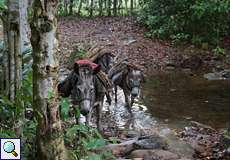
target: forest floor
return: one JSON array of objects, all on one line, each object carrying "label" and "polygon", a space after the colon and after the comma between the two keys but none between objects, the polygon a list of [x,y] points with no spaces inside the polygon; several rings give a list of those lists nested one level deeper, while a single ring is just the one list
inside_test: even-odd
[{"label": "forest floor", "polygon": [[[182,44],[179,46],[175,46],[169,41],[165,41],[157,39],[146,38],[147,29],[139,25],[136,19],[132,17],[105,17],[83,18],[78,18],[68,17],[66,18],[61,18],[59,22],[60,43],[61,55],[61,64],[64,65],[68,64],[67,59],[76,47],[83,49],[89,48],[94,45],[105,46],[109,49],[116,55],[120,50],[123,56],[128,57],[130,61],[140,66],[149,74],[167,69],[184,68],[188,68],[192,70],[197,69],[202,66],[210,66],[222,68],[227,68],[230,64],[230,54],[225,54],[228,56],[214,55],[210,49],[201,49],[190,44]],[[229,47],[229,40],[225,40],[224,46]]]},{"label": "forest floor", "polygon": [[[229,68],[230,62],[229,49],[226,55],[216,55],[212,53],[211,49],[200,49],[190,44],[185,44],[178,46],[174,46],[171,42],[148,38],[145,34],[147,29],[139,25],[136,19],[132,17],[109,17],[79,18],[68,17],[59,19],[60,52],[61,50],[60,58],[61,68],[65,68],[70,65],[71,57],[71,53],[77,49],[86,49],[94,45],[105,46],[115,55],[121,51],[122,55],[129,58],[129,61],[138,65],[144,70],[146,74],[151,74],[168,70],[181,69],[191,72],[200,68],[224,69]],[[204,126],[188,127],[183,131],[177,133],[179,138],[189,141],[194,151],[193,158],[198,159],[224,159],[224,149],[219,146],[219,139],[221,135],[217,132],[209,128],[205,128]],[[141,148],[135,152],[136,147],[131,154],[131,157],[149,155],[153,155],[158,156],[158,159],[179,159],[176,154],[159,150],[140,150]],[[126,149],[133,145],[133,142],[127,144],[125,141],[124,146],[120,145],[114,149],[117,154],[122,157],[122,156],[118,154],[123,154],[131,151]],[[129,132],[125,135],[122,131],[112,136],[121,138],[121,136],[130,136]],[[229,42],[227,39],[224,44],[228,47]],[[161,143],[157,143],[158,146],[162,147]],[[163,158],[159,158],[159,156],[163,156]],[[126,137],[127,140],[130,139]]]}]

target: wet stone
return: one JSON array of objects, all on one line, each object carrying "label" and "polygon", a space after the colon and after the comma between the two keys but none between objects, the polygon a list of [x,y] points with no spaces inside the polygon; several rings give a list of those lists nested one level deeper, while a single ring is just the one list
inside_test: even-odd
[{"label": "wet stone", "polygon": [[167,144],[166,140],[163,139],[163,138],[156,135],[153,135],[145,137],[140,137],[134,144],[134,148],[139,149],[166,149],[168,148],[168,144]]},{"label": "wet stone", "polygon": [[126,137],[128,138],[132,138],[137,137],[141,134],[138,132],[133,130],[129,130],[128,132],[127,130]]},{"label": "wet stone", "polygon": [[[220,139],[220,140],[223,145],[229,149],[230,152],[230,150],[230,136],[222,135]],[[229,147],[229,148],[228,148],[228,147]]]},{"label": "wet stone", "polygon": [[227,69],[217,72],[210,73],[204,74],[204,78],[208,79],[209,80],[221,80],[230,79],[230,69]]},{"label": "wet stone", "polygon": [[152,149],[154,150],[149,149],[151,150],[137,150],[133,151],[130,155],[130,158],[134,159],[135,158],[143,158],[145,160],[177,160],[181,158],[176,154],[168,151],[162,150],[158,150],[158,149],[156,150]]}]

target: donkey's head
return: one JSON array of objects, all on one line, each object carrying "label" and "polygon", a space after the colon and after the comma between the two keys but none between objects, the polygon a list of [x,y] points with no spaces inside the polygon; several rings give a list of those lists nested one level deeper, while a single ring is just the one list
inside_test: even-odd
[{"label": "donkey's head", "polygon": [[128,85],[131,91],[131,95],[134,97],[138,96],[138,95],[140,91],[141,83],[144,82],[144,76],[141,70],[135,69],[130,69],[128,70],[127,81]]},{"label": "donkey's head", "polygon": [[102,71],[106,73],[108,73],[109,69],[111,68],[114,63],[114,55],[113,55],[109,53],[105,54],[98,58],[95,62],[100,65]]},{"label": "donkey's head", "polygon": [[95,94],[96,92],[94,83],[95,81],[95,75],[100,69],[98,65],[97,68],[93,69],[92,65],[88,64],[81,64],[75,63],[74,66],[74,71],[78,78],[77,82],[74,84],[72,92],[72,97],[73,101],[76,101],[79,105],[80,111],[82,115],[86,116],[91,110],[94,104],[95,98]]}]

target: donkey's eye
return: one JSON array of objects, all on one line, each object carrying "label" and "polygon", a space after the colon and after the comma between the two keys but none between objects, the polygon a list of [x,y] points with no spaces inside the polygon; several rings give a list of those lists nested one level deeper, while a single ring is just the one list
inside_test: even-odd
[{"label": "donkey's eye", "polygon": [[81,89],[77,87],[77,92],[80,93],[81,91]]},{"label": "donkey's eye", "polygon": [[94,87],[90,88],[90,93],[92,94],[94,92],[94,88],[92,88]]}]

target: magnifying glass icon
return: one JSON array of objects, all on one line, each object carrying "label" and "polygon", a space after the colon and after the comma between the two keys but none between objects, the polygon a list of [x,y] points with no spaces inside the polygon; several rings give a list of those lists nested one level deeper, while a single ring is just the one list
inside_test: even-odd
[{"label": "magnifying glass icon", "polygon": [[15,150],[15,146],[13,142],[9,141],[8,141],[3,144],[3,148],[5,152],[10,153],[14,156],[17,157],[18,155]]}]

